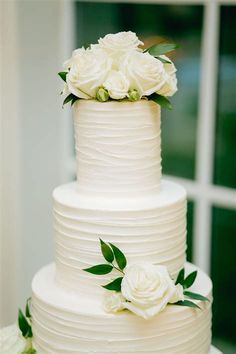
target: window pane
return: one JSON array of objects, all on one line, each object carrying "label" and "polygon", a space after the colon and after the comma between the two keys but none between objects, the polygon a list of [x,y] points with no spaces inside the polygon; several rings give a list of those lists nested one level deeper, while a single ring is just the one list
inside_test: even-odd
[{"label": "window pane", "polygon": [[187,259],[190,263],[192,261],[193,247],[193,239],[194,213],[194,204],[192,201],[188,201],[187,208]]},{"label": "window pane", "polygon": [[235,188],[236,186],[236,94],[236,28],[235,24],[236,14],[236,6],[221,6],[221,13],[220,46],[219,77],[218,102],[217,116],[216,139],[215,172],[214,182],[217,184]]},{"label": "window pane", "polygon": [[220,338],[221,340],[226,340],[234,342],[236,351],[235,323],[236,313],[235,299],[236,289],[236,270],[235,261],[236,239],[236,211],[227,209],[213,208],[212,253],[211,273],[214,286],[213,297],[214,295],[213,310],[213,335]]},{"label": "window pane", "polygon": [[76,25],[77,47],[96,42],[99,37],[109,33],[127,30],[131,30],[137,33],[140,38],[149,46],[158,41],[163,40],[163,36],[169,40],[177,43],[182,46],[171,56],[174,60],[178,70],[178,82],[179,90],[177,94],[171,99],[174,107],[172,112],[162,110],[163,168],[163,172],[167,174],[176,175],[187,178],[194,178],[195,172],[195,155],[197,114],[198,98],[200,51],[203,7],[194,5],[190,6],[172,5],[96,3],[88,2],[75,2],[77,18]]}]

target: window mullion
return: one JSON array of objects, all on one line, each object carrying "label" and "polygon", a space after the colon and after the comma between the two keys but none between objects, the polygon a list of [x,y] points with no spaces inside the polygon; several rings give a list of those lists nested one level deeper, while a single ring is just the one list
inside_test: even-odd
[{"label": "window mullion", "polygon": [[208,2],[205,6],[203,33],[202,54],[201,72],[199,108],[197,139],[196,178],[202,193],[198,196],[195,211],[194,236],[194,261],[203,269],[209,273],[210,268],[211,230],[211,204],[207,193],[205,193],[212,183],[213,175],[214,151],[215,118],[217,87],[218,44],[219,30],[219,5],[215,2]]}]

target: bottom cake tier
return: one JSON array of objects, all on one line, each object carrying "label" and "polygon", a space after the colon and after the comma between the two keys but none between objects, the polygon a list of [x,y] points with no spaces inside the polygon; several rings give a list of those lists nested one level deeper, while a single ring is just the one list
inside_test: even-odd
[{"label": "bottom cake tier", "polygon": [[[211,347],[211,302],[199,302],[201,310],[174,305],[168,305],[165,310],[150,320],[145,320],[127,311],[114,314],[106,313],[103,309],[101,299],[96,302],[88,298],[78,298],[76,293],[60,287],[55,281],[55,275],[56,269],[54,264],[50,264],[39,271],[34,278],[32,286],[32,324],[34,339],[34,345],[38,354],[122,354],[140,353],[145,354],[197,354],[220,353]],[[211,300],[212,294],[212,283],[208,276],[199,270],[197,279],[191,290],[206,296]],[[191,264],[186,264],[186,271],[189,272],[197,268]]]}]

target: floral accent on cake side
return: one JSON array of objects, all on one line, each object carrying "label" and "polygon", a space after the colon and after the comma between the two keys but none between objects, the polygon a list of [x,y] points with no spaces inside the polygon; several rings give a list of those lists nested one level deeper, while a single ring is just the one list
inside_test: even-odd
[{"label": "floral accent on cake side", "polygon": [[100,243],[101,251],[106,263],[97,265],[83,270],[96,275],[105,275],[114,271],[121,274],[115,277],[107,284],[102,286],[106,289],[104,296],[104,308],[107,312],[116,313],[126,309],[145,319],[151,318],[164,310],[166,306],[172,304],[180,306],[185,306],[200,309],[196,301],[210,301],[202,295],[186,290],[193,285],[197,276],[197,271],[190,273],[186,278],[184,268],[180,271],[175,282],[170,276],[166,267],[162,265],[153,264],[146,262],[127,264],[127,260],[124,254],[118,247],[111,243],[107,243],[100,239]]},{"label": "floral accent on cake side", "polygon": [[64,104],[71,102],[72,106],[79,99],[94,99],[100,102],[105,102],[109,100],[126,100],[134,102],[142,99],[149,99],[154,101],[163,107],[171,109],[171,105],[167,97],[173,96],[177,90],[176,68],[173,63],[165,54],[176,49],[178,46],[171,43],[160,43],[146,49],[139,48],[144,45],[133,32],[128,31],[112,34],[108,34],[104,37],[99,39],[97,44],[91,44],[86,50],[84,47],[74,50],[71,58],[66,61],[63,66],[65,70],[58,73],[61,78],[65,83],[62,93],[66,96],[63,103]]},{"label": "floral accent on cake side", "polygon": [[33,335],[31,325],[30,300],[29,298],[26,303],[25,314],[19,308],[18,317],[18,323],[5,327],[0,330],[1,348],[1,353],[8,354],[36,354],[36,350],[32,347],[32,341]]}]

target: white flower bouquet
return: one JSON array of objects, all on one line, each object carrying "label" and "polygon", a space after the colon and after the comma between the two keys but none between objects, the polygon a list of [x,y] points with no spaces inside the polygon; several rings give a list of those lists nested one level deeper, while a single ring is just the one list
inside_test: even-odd
[{"label": "white flower bouquet", "polygon": [[87,49],[81,48],[74,50],[71,58],[64,63],[64,71],[59,72],[59,76],[66,82],[62,93],[66,95],[64,104],[71,102],[72,105],[77,99],[95,99],[101,102],[105,102],[109,100],[125,100],[136,101],[144,98],[152,100],[164,107],[171,108],[171,105],[167,97],[172,96],[177,90],[176,68],[173,63],[165,54],[177,48],[177,44],[163,43],[155,45],[147,49],[141,49],[142,43],[138,38],[135,33],[129,31],[113,34],[109,34],[104,37],[99,39],[97,44],[91,44]]}]

